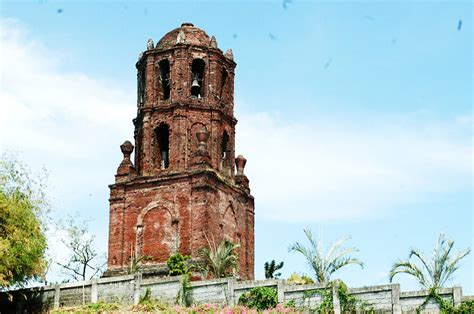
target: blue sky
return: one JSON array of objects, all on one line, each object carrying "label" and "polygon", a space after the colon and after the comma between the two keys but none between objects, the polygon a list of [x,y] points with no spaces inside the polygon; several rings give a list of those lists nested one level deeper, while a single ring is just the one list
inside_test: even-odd
[{"label": "blue sky", "polygon": [[[35,170],[45,167],[50,171],[50,194],[57,218],[75,212],[93,219],[90,228],[97,235],[99,249],[106,250],[108,221],[108,188],[121,157],[118,146],[134,134],[131,121],[135,114],[135,63],[148,38],[158,41],[165,33],[185,22],[191,22],[217,38],[220,49],[232,48],[236,62],[235,103],[237,120],[237,151],[248,158],[246,170],[256,202],[256,277],[263,278],[263,262],[273,259],[285,261],[284,277],[295,271],[310,273],[302,257],[286,252],[293,241],[304,241],[303,227],[308,226],[328,244],[343,235],[353,236],[349,244],[361,249],[357,256],[367,264],[363,270],[352,266],[336,274],[350,285],[357,286],[386,283],[388,270],[395,260],[406,257],[412,246],[430,253],[438,233],[444,232],[456,240],[455,249],[473,247],[472,124],[473,83],[472,78],[472,2],[380,1],[290,2],[285,10],[280,1],[266,2],[64,2],[43,0],[33,2],[1,1],[1,48],[0,149],[14,152]],[[474,293],[474,253],[464,260],[451,285],[462,285],[465,294]],[[412,280],[399,276],[403,291],[418,288]]]}]

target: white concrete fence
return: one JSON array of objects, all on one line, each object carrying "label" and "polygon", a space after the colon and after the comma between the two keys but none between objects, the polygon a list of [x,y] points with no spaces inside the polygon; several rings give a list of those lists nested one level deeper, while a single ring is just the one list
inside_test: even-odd
[{"label": "white concrete fence", "polygon": [[[9,302],[0,293],[0,313],[21,313],[25,311],[45,311],[62,307],[79,306],[83,304],[99,302],[110,302],[126,304],[137,304],[140,297],[150,288],[151,297],[157,299],[164,303],[174,304],[181,287],[180,276],[162,278],[144,278],[139,274],[96,279],[88,281],[61,284],[13,291],[13,302]],[[235,305],[243,293],[255,287],[271,287],[276,289],[279,303],[286,303],[290,301],[299,307],[316,308],[322,301],[321,294],[317,292],[331,288],[319,284],[297,285],[290,284],[283,280],[238,281],[233,277],[219,279],[190,282],[190,295],[192,302],[196,304],[209,303],[224,305]],[[378,313],[413,313],[427,298],[429,291],[425,290],[409,292],[401,292],[399,284],[384,285],[354,288],[349,288],[348,292],[356,297]],[[461,302],[463,290],[459,287],[439,289],[440,296],[455,306]],[[425,313],[439,313],[438,306],[434,301],[429,301],[425,309]],[[334,313],[340,313],[337,293],[333,292]]]}]

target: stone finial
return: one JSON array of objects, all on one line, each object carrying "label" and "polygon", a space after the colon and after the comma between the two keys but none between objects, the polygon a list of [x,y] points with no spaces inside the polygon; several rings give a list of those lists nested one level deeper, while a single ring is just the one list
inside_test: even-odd
[{"label": "stone finial", "polygon": [[207,151],[207,141],[209,137],[209,133],[205,127],[202,127],[197,133],[196,131],[196,136],[198,140],[199,144],[198,149],[199,151],[203,152]]},{"label": "stone finial", "polygon": [[150,37],[147,41],[147,50],[150,50],[154,49],[154,45],[152,37],[151,39]]},{"label": "stone finial", "polygon": [[218,48],[217,43],[215,36],[212,36],[210,40],[210,42],[209,46],[212,48]]},{"label": "stone finial", "polygon": [[232,49],[229,48],[229,50],[228,48],[224,55],[227,59],[233,60],[234,58],[233,54]]},{"label": "stone finial", "polygon": [[129,141],[125,141],[120,147],[122,152],[124,156],[124,160],[126,159],[130,160],[131,153],[132,153],[134,148],[133,144]]},{"label": "stone finial", "polygon": [[235,163],[237,168],[237,175],[242,176],[244,175],[244,169],[247,161],[242,155],[238,155],[235,159]]},{"label": "stone finial", "polygon": [[144,53],[142,50],[139,54],[139,59],[138,57],[139,60],[143,57]]},{"label": "stone finial", "polygon": [[183,31],[184,30],[180,30],[177,36],[176,43],[177,44],[184,44],[186,43],[185,34]]},{"label": "stone finial", "polygon": [[130,159],[131,154],[133,151],[134,147],[130,141],[125,141],[120,147],[123,154],[123,159],[119,166],[117,170],[116,181],[117,182],[122,182],[127,180],[126,178],[130,175],[135,175],[136,173],[135,167],[133,165]]}]

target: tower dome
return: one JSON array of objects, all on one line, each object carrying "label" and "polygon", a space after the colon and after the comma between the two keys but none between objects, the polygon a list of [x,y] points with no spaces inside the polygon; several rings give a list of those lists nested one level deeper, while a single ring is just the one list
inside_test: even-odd
[{"label": "tower dome", "polygon": [[156,49],[162,50],[167,49],[179,44],[185,44],[189,45],[198,46],[209,47],[211,39],[204,31],[199,28],[195,27],[192,23],[183,23],[180,27],[173,30],[164,35],[159,41],[156,46]]}]

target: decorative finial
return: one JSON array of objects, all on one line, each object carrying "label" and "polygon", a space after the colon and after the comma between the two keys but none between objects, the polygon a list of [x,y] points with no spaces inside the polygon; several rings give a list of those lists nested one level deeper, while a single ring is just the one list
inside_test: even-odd
[{"label": "decorative finial", "polygon": [[228,48],[224,55],[225,57],[231,60],[235,59],[234,58],[233,54],[232,49],[229,48],[229,50]]},{"label": "decorative finial", "polygon": [[125,141],[120,147],[122,152],[124,156],[124,160],[128,159],[129,161],[130,157],[131,153],[132,153],[134,148],[133,144],[129,141]]},{"label": "decorative finial", "polygon": [[117,170],[116,178],[116,182],[122,182],[126,181],[129,176],[133,176],[137,173],[130,159],[131,154],[133,151],[134,147],[130,141],[125,141],[120,147],[124,157]]},{"label": "decorative finial", "polygon": [[139,54],[139,59],[138,57],[139,60],[143,57],[144,53],[142,50]]},{"label": "decorative finial", "polygon": [[244,175],[244,169],[247,161],[242,155],[238,155],[235,159],[235,163],[237,168],[237,175],[242,176]]},{"label": "decorative finial", "polygon": [[150,37],[147,41],[147,50],[152,50],[154,47],[153,39],[151,38]]},{"label": "decorative finial", "polygon": [[183,31],[184,30],[180,30],[177,36],[176,43],[177,44],[184,44],[186,43],[185,34]]},{"label": "decorative finial", "polygon": [[215,36],[212,36],[210,41],[210,45],[208,45],[212,48],[218,48]]}]

